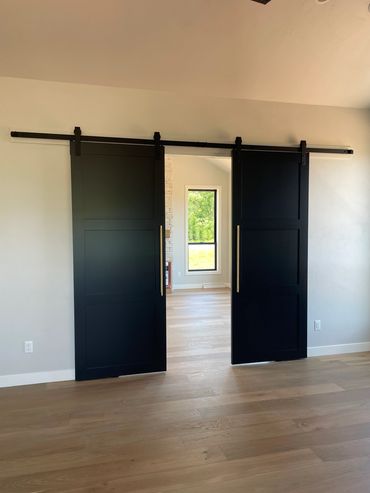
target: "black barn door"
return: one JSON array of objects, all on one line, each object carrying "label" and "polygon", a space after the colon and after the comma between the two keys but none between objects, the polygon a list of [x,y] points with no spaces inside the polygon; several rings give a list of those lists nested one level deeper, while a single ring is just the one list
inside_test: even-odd
[{"label": "black barn door", "polygon": [[307,258],[308,214],[308,154],[303,162],[301,153],[234,150],[233,155],[233,284],[232,307],[232,364],[239,364],[252,362],[296,359],[307,357]]},{"label": "black barn door", "polygon": [[80,155],[76,156],[73,142],[71,148],[75,308],[75,347],[76,379],[80,380],[166,370],[165,292],[163,287],[164,243],[164,152],[162,147],[112,144],[82,143]]}]

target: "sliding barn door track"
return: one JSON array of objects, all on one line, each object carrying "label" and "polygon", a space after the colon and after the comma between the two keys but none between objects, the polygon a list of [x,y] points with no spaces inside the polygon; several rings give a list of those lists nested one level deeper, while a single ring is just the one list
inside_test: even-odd
[{"label": "sliding barn door track", "polygon": [[80,127],[75,127],[73,134],[63,134],[15,131],[11,131],[10,136],[16,138],[38,139],[53,140],[59,140],[74,141],[76,154],[80,154],[80,146],[81,142],[93,142],[123,144],[156,145],[179,147],[205,148],[220,149],[231,149],[259,151],[286,152],[300,153],[304,154],[311,153],[336,154],[345,154],[343,155],[353,154],[353,149],[346,148],[318,147],[308,147],[305,140],[296,146],[279,146],[259,145],[243,144],[241,137],[237,137],[234,143],[214,143],[194,141],[168,140],[162,140],[159,132],[154,133],[153,139],[128,138],[122,137],[94,136],[82,134]]}]

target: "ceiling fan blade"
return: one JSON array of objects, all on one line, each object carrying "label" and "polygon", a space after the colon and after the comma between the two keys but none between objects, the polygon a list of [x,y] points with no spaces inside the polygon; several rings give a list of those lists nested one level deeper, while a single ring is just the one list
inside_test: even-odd
[{"label": "ceiling fan blade", "polygon": [[266,5],[267,4],[272,0],[252,0],[258,3]]}]

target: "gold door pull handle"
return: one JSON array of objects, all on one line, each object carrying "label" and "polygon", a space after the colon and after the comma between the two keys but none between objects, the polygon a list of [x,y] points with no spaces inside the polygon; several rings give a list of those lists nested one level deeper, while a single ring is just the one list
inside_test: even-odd
[{"label": "gold door pull handle", "polygon": [[161,224],[159,229],[160,237],[160,293],[163,298],[164,293],[164,289],[163,270],[163,227]]},{"label": "gold door pull handle", "polygon": [[236,234],[237,232],[236,249],[236,292],[239,293],[240,291],[240,225],[237,225],[237,229]]}]

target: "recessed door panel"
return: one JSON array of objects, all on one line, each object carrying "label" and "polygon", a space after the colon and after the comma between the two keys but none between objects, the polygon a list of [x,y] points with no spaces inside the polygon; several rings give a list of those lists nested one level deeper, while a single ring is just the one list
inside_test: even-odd
[{"label": "recessed door panel", "polygon": [[[143,298],[123,297],[110,303],[105,299],[96,301],[86,305],[86,366],[94,371],[116,368],[118,374],[121,368],[129,369],[129,373],[134,373],[142,366],[147,367],[151,365],[153,360],[153,349],[156,345],[156,327],[153,323],[156,317],[156,308],[154,302],[149,297],[145,299],[145,311],[143,307]],[[145,338],[141,337],[143,332],[145,327]]]},{"label": "recessed door panel", "polygon": [[240,267],[242,276],[242,283],[245,287],[248,283],[258,286],[277,286],[281,285],[290,286],[297,284],[299,276],[298,264],[299,254],[299,232],[296,230],[250,230],[243,228],[241,232],[241,263]]},{"label": "recessed door panel", "polygon": [[159,255],[158,242],[158,231],[149,230],[116,229],[118,230],[89,230],[85,232],[85,281],[87,294],[97,294],[101,293],[110,294],[154,294],[157,287],[156,271],[158,266],[154,259],[158,259]]},{"label": "recessed door panel", "polygon": [[[152,163],[148,161],[147,156],[136,155],[134,149],[128,149],[126,156],[109,154],[109,161],[106,155],[89,155],[89,166],[83,170],[83,186],[84,200],[83,209],[85,218],[102,219],[153,219],[155,211],[155,199],[156,191],[153,187],[155,176],[155,169]],[[118,175],[117,170],[123,167],[131,172]]]},{"label": "recessed door panel", "polygon": [[[255,152],[252,160],[248,160],[248,172],[241,172],[240,203],[241,217],[243,220],[284,219],[298,219],[299,215],[300,169],[300,164],[297,160],[297,155],[284,153],[284,158],[276,153],[266,152]],[[273,153],[277,159],[271,159]],[[280,160],[277,166],[275,160]]]}]

